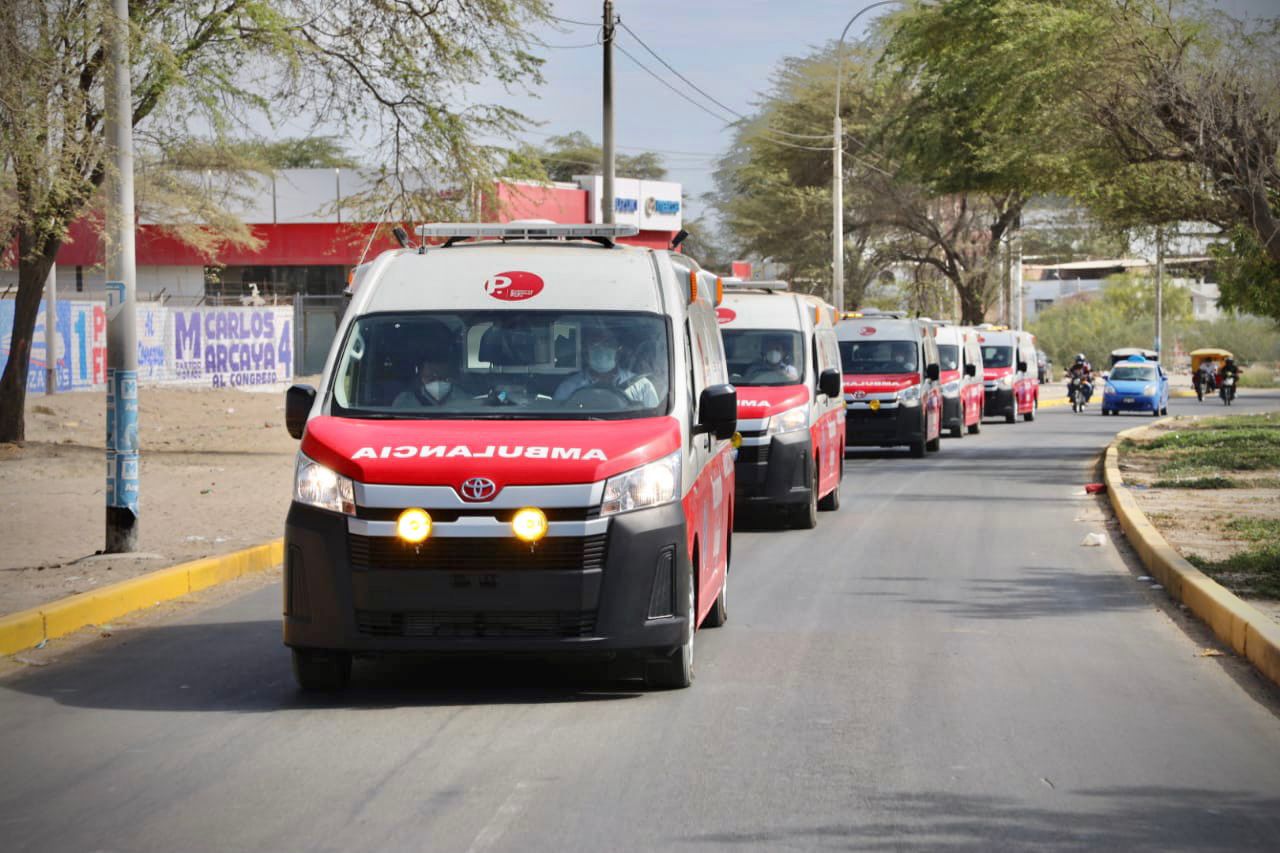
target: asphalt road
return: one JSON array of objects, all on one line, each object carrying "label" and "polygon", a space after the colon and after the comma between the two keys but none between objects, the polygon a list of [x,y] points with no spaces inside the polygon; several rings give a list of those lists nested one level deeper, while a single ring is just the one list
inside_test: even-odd
[{"label": "asphalt road", "polygon": [[[357,663],[355,687],[338,701],[297,694],[279,638],[280,592],[276,585],[166,624],[136,629],[0,683],[0,847],[7,851],[441,850],[445,851],[835,849],[1242,850],[1280,847],[1280,724],[1278,696],[1232,658],[1199,656],[1207,641],[1128,568],[1115,546],[1082,548],[1084,533],[1104,529],[1096,500],[1076,496],[1109,435],[1142,419],[1099,417],[1095,408],[1085,415],[1046,409],[1035,424],[988,422],[980,436],[945,441],[941,455],[917,461],[887,453],[862,454],[847,461],[844,507],[811,532],[762,531],[737,535],[728,626],[698,633],[696,683],[691,690],[653,694],[579,670],[489,662],[444,668],[428,663]],[[1275,394],[1241,401],[1236,410],[1280,407]],[[1222,408],[1175,399],[1173,413]]]}]

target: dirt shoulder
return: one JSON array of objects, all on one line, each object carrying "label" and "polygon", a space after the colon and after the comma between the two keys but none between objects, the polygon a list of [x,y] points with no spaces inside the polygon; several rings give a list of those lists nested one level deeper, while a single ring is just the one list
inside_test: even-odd
[{"label": "dirt shoulder", "polygon": [[27,396],[27,443],[0,446],[0,614],[16,611],[188,560],[237,550],[281,536],[289,499],[296,442],[288,436],[283,424],[283,393],[143,387],[140,391],[139,438],[141,447],[139,556],[93,556],[103,547],[105,520],[105,394],[85,392]]},{"label": "dirt shoulder", "polygon": [[1140,507],[1169,543],[1183,556],[1232,591],[1280,621],[1280,417],[1273,415],[1200,418],[1177,417],[1147,428],[1121,444],[1119,463],[1122,474]]}]

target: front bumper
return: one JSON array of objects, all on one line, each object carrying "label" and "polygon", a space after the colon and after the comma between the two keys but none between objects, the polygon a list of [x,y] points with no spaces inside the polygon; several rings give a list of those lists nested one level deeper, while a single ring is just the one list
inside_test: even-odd
[{"label": "front bumper", "polygon": [[1003,388],[999,387],[991,388],[984,387],[984,398],[983,417],[1003,416],[1016,413],[1016,402],[1014,393],[1012,388]]},{"label": "front bumper", "polygon": [[[679,502],[611,517],[605,534],[594,537],[548,537],[532,548],[512,538],[429,539],[419,550],[390,537],[362,537],[348,532],[347,517],[294,503],[285,522],[284,643],[290,647],[369,652],[642,652],[650,656],[663,656],[683,643],[690,626],[676,603],[686,601],[689,567],[683,510]],[[432,556],[429,547],[446,542],[449,561]]]},{"label": "front bumper", "polygon": [[886,446],[909,445],[924,441],[924,419],[921,406],[905,406],[900,404],[895,406],[882,406],[876,411],[867,406],[846,407],[846,447]]},{"label": "front bumper", "polygon": [[1102,407],[1109,411],[1137,411],[1150,412],[1158,405],[1155,397],[1149,395],[1114,393],[1104,392]]},{"label": "front bumper", "polygon": [[739,446],[735,470],[736,485],[735,490],[736,506],[743,507],[770,504],[803,504],[809,502],[811,489],[812,441],[809,431],[805,429],[774,436],[765,444]]}]

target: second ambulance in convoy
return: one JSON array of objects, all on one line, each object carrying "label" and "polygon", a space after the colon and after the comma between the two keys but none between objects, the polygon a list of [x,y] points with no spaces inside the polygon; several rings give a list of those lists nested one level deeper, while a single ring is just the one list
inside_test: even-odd
[{"label": "second ambulance in convoy", "polygon": [[939,356],[932,323],[889,312],[855,312],[839,323],[836,329],[842,364],[846,407],[846,445],[881,447],[905,445],[916,458],[941,449],[942,401]]},{"label": "second ambulance in convoy", "polygon": [[733,439],[737,407],[715,318],[717,280],[677,253],[615,245],[614,238],[636,233],[633,226],[508,223],[422,226],[418,233],[445,244],[383,253],[362,275],[329,355],[320,388],[293,386],[286,397],[286,421],[301,444],[286,531],[284,638],[302,688],[336,689],[347,683],[353,654],[395,652],[580,652],[638,659],[651,686],[684,687],[692,680],[694,629],[724,623],[734,501]]},{"label": "second ambulance in convoy", "polygon": [[976,328],[981,349],[984,374],[984,417],[1003,416],[1007,423],[1015,423],[1019,414],[1027,421],[1034,420],[1038,404],[1039,384],[1035,338],[1028,333],[1012,330],[1007,327],[985,324]]},{"label": "second ambulance in convoy", "polygon": [[962,437],[966,431],[971,434],[980,433],[984,401],[983,363],[976,333],[973,329],[934,320],[935,335],[939,353],[943,404],[942,426],[955,438]]},{"label": "second ambulance in convoy", "polygon": [[780,509],[795,528],[815,527],[818,509],[833,510],[839,508],[845,434],[839,355],[834,329],[835,308],[814,296],[791,293],[786,282],[724,279],[725,297],[717,312],[732,383],[738,391],[738,428],[741,438],[736,465],[737,510],[740,514],[752,508]]}]

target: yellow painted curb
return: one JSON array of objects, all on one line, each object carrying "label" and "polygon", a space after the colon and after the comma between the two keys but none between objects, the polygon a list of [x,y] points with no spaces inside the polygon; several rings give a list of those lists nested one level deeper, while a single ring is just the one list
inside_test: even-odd
[{"label": "yellow painted curb", "polygon": [[268,570],[281,563],[283,558],[283,539],[223,555],[201,559],[153,572],[92,591],[72,596],[35,608],[0,617],[0,654],[10,654],[38,645],[45,640],[67,635],[88,625],[101,624],[129,613],[249,574]]},{"label": "yellow painted curb", "polygon": [[1123,481],[1118,465],[1118,443],[1144,427],[1119,432],[1105,452],[1104,478],[1111,503],[1125,533],[1149,574],[1161,583],[1174,598],[1182,602],[1211,628],[1219,638],[1276,684],[1280,686],[1280,625],[1197,569],[1174,550],[1145,515]]}]

